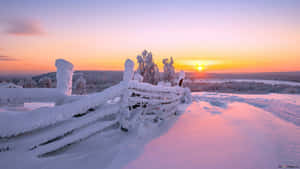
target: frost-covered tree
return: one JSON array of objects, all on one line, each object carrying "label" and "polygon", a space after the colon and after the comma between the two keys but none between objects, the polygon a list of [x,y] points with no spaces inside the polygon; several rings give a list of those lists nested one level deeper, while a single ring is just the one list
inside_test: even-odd
[{"label": "frost-covered tree", "polygon": [[41,78],[39,81],[39,86],[43,88],[52,88],[52,79],[46,76],[46,77]]},{"label": "frost-covered tree", "polygon": [[82,73],[79,78],[76,80],[75,85],[75,89],[78,94],[82,95],[86,94],[86,81],[83,76]]},{"label": "frost-covered tree", "polygon": [[136,72],[142,76],[143,76],[145,71],[144,58],[140,55],[137,56],[138,68]]},{"label": "frost-covered tree", "polygon": [[148,50],[144,50],[142,53],[142,55],[139,55],[137,56],[138,68],[136,72],[140,74],[143,78],[143,82],[145,82],[153,84],[157,84],[159,80],[160,76],[159,75],[159,70],[157,65],[153,62],[153,58],[152,53],[147,51]]},{"label": "frost-covered tree", "polygon": [[164,81],[165,81],[169,82],[174,83],[174,81],[176,77],[175,70],[173,64],[174,62],[172,57],[170,57],[170,62],[168,58],[163,59],[164,69],[163,77]]},{"label": "frost-covered tree", "polygon": [[160,75],[158,66],[155,64],[154,71],[154,81],[156,85],[160,80]]}]

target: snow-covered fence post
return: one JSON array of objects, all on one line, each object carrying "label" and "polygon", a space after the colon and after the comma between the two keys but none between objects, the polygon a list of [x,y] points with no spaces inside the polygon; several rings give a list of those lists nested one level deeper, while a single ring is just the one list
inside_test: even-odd
[{"label": "snow-covered fence post", "polygon": [[183,87],[183,81],[185,77],[185,72],[184,71],[180,71],[179,74],[178,83],[177,81],[178,86]]},{"label": "snow-covered fence post", "polygon": [[73,64],[63,59],[57,59],[55,63],[55,65],[57,69],[56,75],[57,83],[57,89],[61,92],[66,95],[71,95],[72,91],[72,84],[73,68]]},{"label": "snow-covered fence post", "polygon": [[[183,96],[181,101],[184,103],[189,104],[192,102],[192,98],[190,89],[186,87],[187,88],[183,88]],[[185,77],[185,73],[184,71],[180,71],[178,77],[177,85],[180,87],[183,87],[183,82]]]},{"label": "snow-covered fence post", "polygon": [[128,87],[129,81],[133,79],[134,71],[134,63],[132,60],[128,59],[127,59],[125,63],[125,68],[123,76],[123,83],[125,90],[122,97],[121,114],[120,119],[121,129],[125,131],[127,131],[129,127],[129,124],[128,119],[130,116],[130,114],[128,106],[128,102],[129,94]]},{"label": "snow-covered fence post", "polygon": [[132,60],[128,59],[125,61],[125,68],[123,76],[123,81],[126,82],[130,82],[128,81],[132,80],[134,72],[134,62]]}]

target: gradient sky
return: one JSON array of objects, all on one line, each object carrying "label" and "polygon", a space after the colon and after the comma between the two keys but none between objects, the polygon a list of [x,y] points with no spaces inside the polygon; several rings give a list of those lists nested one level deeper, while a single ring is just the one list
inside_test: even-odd
[{"label": "gradient sky", "polygon": [[161,68],[161,60],[165,57],[174,56],[177,71],[181,69],[190,71],[197,70],[197,66],[203,66],[207,72],[259,72],[282,71],[300,71],[300,0],[209,0],[205,1],[199,0],[149,0],[145,1],[139,0],[52,0],[0,0],[0,74],[19,73],[37,73],[55,71],[54,63],[56,58],[64,58],[72,62],[77,70],[122,70],[126,58],[134,59],[144,48],[152,51],[156,61]]}]

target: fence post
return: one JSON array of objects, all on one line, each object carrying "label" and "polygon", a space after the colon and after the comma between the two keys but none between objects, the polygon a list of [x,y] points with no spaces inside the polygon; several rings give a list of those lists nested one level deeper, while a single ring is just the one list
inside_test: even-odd
[{"label": "fence post", "polygon": [[123,75],[123,84],[125,89],[122,98],[121,111],[121,115],[120,119],[121,129],[124,131],[128,131],[129,126],[130,127],[128,119],[130,116],[129,108],[128,105],[129,105],[128,102],[129,93],[128,88],[129,81],[132,80],[134,73],[134,63],[132,60],[128,59],[125,62],[125,69]]},{"label": "fence post", "polygon": [[55,65],[57,69],[56,75],[57,83],[57,89],[64,94],[69,96],[70,95],[72,94],[72,84],[73,68],[73,64],[63,59],[57,59],[55,63]]},{"label": "fence post", "polygon": [[126,82],[130,82],[128,81],[132,80],[134,72],[134,62],[132,60],[128,59],[125,61],[125,68],[123,76],[123,81]]},{"label": "fence post", "polygon": [[178,84],[177,82],[178,86],[182,87],[183,85],[183,81],[185,77],[185,72],[184,71],[180,71],[179,73]]}]

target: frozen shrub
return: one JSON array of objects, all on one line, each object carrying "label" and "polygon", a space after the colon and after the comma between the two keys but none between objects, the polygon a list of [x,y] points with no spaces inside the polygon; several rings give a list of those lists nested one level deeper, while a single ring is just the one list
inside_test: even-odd
[{"label": "frozen shrub", "polygon": [[143,76],[145,71],[144,60],[142,56],[139,55],[137,56],[138,68],[136,72],[142,76]]},{"label": "frozen shrub", "polygon": [[170,62],[168,58],[164,59],[163,58],[164,70],[163,77],[164,81],[165,81],[169,82],[174,83],[174,81],[176,77],[175,70],[173,64],[174,62],[172,57],[170,58]]},{"label": "frozen shrub", "polygon": [[144,50],[142,53],[142,55],[139,55],[137,56],[138,68],[136,72],[142,76],[143,78],[143,82],[149,83],[152,84],[157,84],[160,78],[158,66],[153,62],[153,58],[152,53],[147,51],[148,50]]},{"label": "frozen shrub", "polygon": [[[182,86],[184,77],[185,76],[183,71],[179,73],[179,77],[177,78],[173,64],[174,64],[174,61],[172,57],[163,59],[164,69],[163,75],[161,79],[158,67],[154,62],[152,53],[147,51],[148,50],[144,50],[141,55],[138,55],[137,58],[138,67],[135,73],[141,75],[144,79],[141,81],[152,84],[157,85],[160,80],[163,80],[164,82],[168,82],[172,85],[178,85]],[[136,80],[140,80],[136,74],[134,78]]]}]

